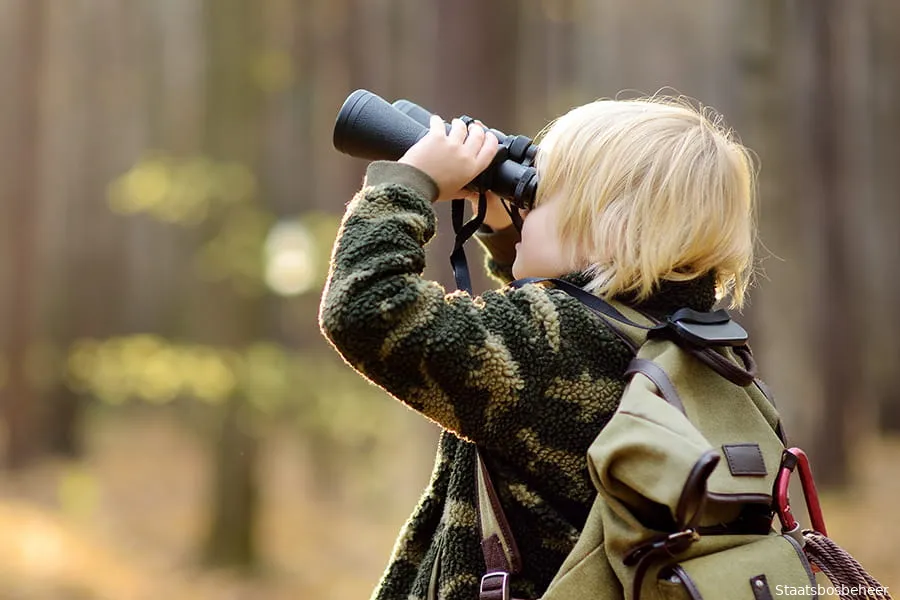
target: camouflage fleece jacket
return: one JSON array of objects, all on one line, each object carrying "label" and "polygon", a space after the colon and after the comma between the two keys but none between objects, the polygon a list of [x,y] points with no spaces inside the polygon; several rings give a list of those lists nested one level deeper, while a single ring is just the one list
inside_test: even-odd
[{"label": "camouflage fleece jacket", "polygon": [[[512,592],[516,598],[537,598],[546,588],[577,539],[595,495],[584,458],[589,445],[614,412],[625,385],[623,374],[631,358],[630,351],[599,318],[562,291],[531,284],[518,289],[504,288],[473,297],[464,292],[447,293],[438,283],[424,279],[425,244],[435,235],[435,215],[430,202],[438,195],[434,182],[421,171],[399,163],[377,162],[370,164],[364,186],[349,204],[334,247],[331,269],[320,307],[321,329],[351,366],[402,402],[439,424],[443,430],[432,478],[419,503],[402,530],[385,573],[373,596],[375,600],[424,599],[440,546],[438,597],[444,600],[476,600],[484,565],[476,514],[475,445],[481,449],[522,556],[523,574],[513,577]],[[709,276],[692,282],[668,285],[641,307],[652,312],[688,306],[707,311],[714,301],[713,279]],[[492,274],[508,283],[517,233],[513,228],[479,238],[488,250]]]}]

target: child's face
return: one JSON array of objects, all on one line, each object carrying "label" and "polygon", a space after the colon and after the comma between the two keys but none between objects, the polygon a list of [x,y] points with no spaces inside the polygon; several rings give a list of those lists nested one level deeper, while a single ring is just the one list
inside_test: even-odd
[{"label": "child's face", "polygon": [[572,260],[567,257],[558,234],[558,216],[563,207],[564,201],[561,195],[555,194],[525,215],[521,231],[521,241],[516,247],[516,258],[512,268],[513,274],[516,278],[537,277],[557,277],[577,270]]}]

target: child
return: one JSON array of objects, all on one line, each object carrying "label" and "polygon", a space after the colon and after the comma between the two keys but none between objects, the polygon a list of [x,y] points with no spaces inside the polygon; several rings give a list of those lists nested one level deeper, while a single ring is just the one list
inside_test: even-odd
[{"label": "child", "polygon": [[[336,242],[320,314],[321,328],[345,359],[362,374],[414,409],[443,427],[432,481],[399,537],[389,565],[373,597],[378,600],[425,599],[476,600],[485,569],[476,509],[476,443],[484,458],[522,556],[522,573],[511,578],[513,598],[538,598],[577,540],[596,492],[587,473],[586,449],[617,408],[632,352],[602,320],[560,289],[536,284],[490,291],[474,298],[463,292],[446,293],[440,285],[422,278],[426,244],[436,232],[432,202],[469,195],[461,189],[490,163],[498,145],[494,136],[454,119],[449,133],[436,117],[428,134],[396,162],[372,162],[362,189],[350,203]],[[751,272],[755,229],[753,172],[748,152],[711,116],[678,101],[658,99],[623,101],[596,101],[574,109],[548,126],[535,162],[540,179],[534,208],[525,217],[520,237],[494,196],[480,239],[489,252],[489,269],[503,282],[526,277],[562,277],[596,294],[622,301],[649,314],[662,315],[685,306],[705,312],[728,291],[733,305],[740,308]]]}]

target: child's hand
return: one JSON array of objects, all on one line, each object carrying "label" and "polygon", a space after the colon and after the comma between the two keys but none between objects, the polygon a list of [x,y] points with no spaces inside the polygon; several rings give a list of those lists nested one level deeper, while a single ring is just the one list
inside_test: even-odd
[{"label": "child's hand", "polygon": [[470,193],[462,189],[487,168],[495,156],[499,143],[496,137],[491,133],[484,131],[483,126],[474,123],[467,128],[461,120],[453,119],[449,133],[447,132],[443,121],[438,115],[432,115],[429,132],[406,152],[398,161],[416,167],[430,176],[440,189],[437,201],[465,197]]}]

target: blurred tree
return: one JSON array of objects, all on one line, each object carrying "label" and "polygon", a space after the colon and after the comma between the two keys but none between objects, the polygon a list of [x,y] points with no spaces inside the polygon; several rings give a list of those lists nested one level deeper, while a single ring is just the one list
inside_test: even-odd
[{"label": "blurred tree", "polygon": [[[42,267],[45,294],[41,306],[46,334],[61,355],[76,339],[112,335],[131,325],[125,322],[140,290],[126,284],[129,269],[136,273],[135,280],[150,279],[135,261],[126,262],[134,253],[122,251],[123,240],[139,238],[127,234],[123,221],[100,202],[109,178],[127,164],[140,149],[143,120],[136,117],[124,73],[133,72],[128,60],[137,52],[127,33],[135,18],[115,3],[84,5],[48,4],[48,42],[44,97],[45,147],[42,163],[43,200],[48,208],[43,216],[40,243],[47,257]],[[83,413],[91,398],[73,391],[59,378],[43,382],[47,387],[42,409],[43,442],[51,453],[71,457],[81,453]],[[97,94],[98,81],[107,82],[104,94]],[[83,27],[73,26],[85,14]]]},{"label": "blurred tree", "polygon": [[[591,93],[591,78],[585,77],[590,72],[584,66],[585,59],[596,61],[596,53],[580,45],[580,33],[596,31],[596,22],[587,21],[583,18],[589,14],[586,3],[576,0],[544,0],[534,8],[543,19],[540,25],[541,31],[540,39],[543,43],[543,66],[541,77],[548,104],[554,114],[564,113],[572,107],[585,101],[594,99]],[[520,38],[520,43],[525,42],[525,38]]]},{"label": "blurred tree", "polygon": [[[375,73],[376,64],[364,63],[365,55],[381,59],[382,66],[390,65],[383,46],[372,48],[372,36],[387,36],[388,26],[375,27],[372,21],[361,22],[365,17],[386,20],[388,6],[370,2],[363,6],[351,0],[302,0],[298,7],[298,24],[293,55],[298,76],[292,87],[291,97],[296,105],[299,125],[287,143],[297,151],[299,162],[294,168],[301,170],[302,178],[295,177],[296,193],[282,199],[282,205],[294,213],[316,209],[335,214],[340,212],[361,184],[365,164],[337,153],[332,147],[332,131],[337,111],[352,89],[367,86],[376,92],[386,85],[383,68]],[[312,474],[312,494],[328,502],[340,499],[340,481],[334,474],[339,472],[342,457],[341,440],[321,427],[321,423],[304,414],[299,421],[299,437],[310,459],[308,466]],[[277,337],[293,346],[310,350],[325,342],[318,330],[317,314],[319,294],[305,294],[282,304],[285,311],[300,315],[290,327],[276,333]],[[301,404],[308,403],[312,397],[311,389],[304,389],[304,394],[294,399]]]},{"label": "blurred tree", "polygon": [[514,133],[517,102],[515,96],[517,85],[519,2],[515,0],[498,0],[488,3],[477,0],[437,0],[437,32],[435,73],[440,75],[433,80],[436,87],[431,94],[434,100],[430,109],[447,119],[465,114],[477,117],[488,125],[510,133]]},{"label": "blurred tree", "polygon": [[897,67],[897,58],[900,54],[900,4],[892,0],[875,0],[871,5],[869,16],[872,30],[871,47],[873,110],[865,114],[870,116],[874,135],[872,153],[876,191],[875,210],[871,225],[873,233],[868,240],[875,246],[873,271],[877,285],[872,299],[876,308],[874,321],[869,329],[872,349],[870,362],[874,366],[875,390],[879,406],[878,421],[883,432],[900,433],[900,387],[897,382],[897,333],[900,328],[900,316],[896,309],[900,302],[900,280],[892,275],[900,261],[900,205],[897,201],[897,191],[900,187],[900,117],[900,71]]},{"label": "blurred tree", "polygon": [[[215,160],[236,162],[252,169],[260,167],[262,126],[263,90],[254,77],[254,65],[262,50],[259,37],[261,28],[261,9],[249,0],[207,0],[204,5],[207,66],[203,144],[205,152]],[[233,393],[226,403],[217,435],[214,439],[216,464],[210,525],[204,548],[204,557],[207,563],[219,566],[251,566],[257,561],[255,536],[258,502],[256,474],[259,442],[248,414],[247,399],[238,393]],[[237,348],[260,336],[265,329],[263,320],[264,302],[258,293],[238,294],[227,281],[209,285],[202,290],[192,313],[199,339]],[[208,240],[214,239],[220,232],[214,220],[203,225]],[[236,228],[246,223],[239,213],[225,216]],[[262,257],[251,255],[242,258],[251,261]]]},{"label": "blurred tree", "polygon": [[[358,86],[354,76],[363,69],[354,60],[352,49],[366,49],[354,36],[361,31],[352,29],[351,12],[357,13],[351,0],[303,0],[303,24],[304,50],[309,53],[303,63],[307,69],[300,82],[300,88],[309,101],[308,142],[310,146],[307,162],[303,166],[308,198],[314,202],[306,206],[339,212],[360,186],[363,164],[357,161],[348,173],[347,158],[332,150],[332,136],[335,117],[342,103],[349,93]],[[380,60],[389,61],[389,57],[382,54]]]},{"label": "blurred tree", "polygon": [[[839,72],[842,110],[842,160],[846,172],[840,217],[846,238],[847,263],[851,266],[847,282],[853,313],[848,324],[855,329],[856,347],[849,350],[856,353],[853,366],[858,370],[851,381],[852,394],[842,399],[847,416],[845,426],[850,444],[851,456],[861,448],[861,443],[877,433],[879,370],[884,359],[876,341],[879,337],[878,330],[889,327],[890,319],[884,319],[885,306],[884,273],[892,268],[883,261],[891,252],[877,234],[887,220],[878,200],[875,142],[876,129],[882,126],[873,119],[875,108],[875,77],[872,48],[873,37],[872,14],[876,3],[870,1],[851,4],[841,3],[835,47],[837,68]],[[892,363],[890,345],[886,355]],[[887,237],[895,237],[891,231]]]},{"label": "blurred tree", "polygon": [[736,63],[733,82],[735,126],[743,141],[757,156],[759,202],[758,219],[760,242],[757,246],[759,269],[758,278],[742,320],[750,333],[763,379],[773,391],[788,433],[792,439],[808,440],[816,426],[815,412],[809,404],[822,393],[818,383],[819,365],[808,349],[814,325],[808,306],[816,302],[810,294],[816,271],[804,267],[810,243],[810,230],[802,225],[809,209],[805,195],[797,191],[798,181],[794,170],[788,168],[793,136],[791,126],[792,96],[783,91],[792,87],[790,73],[796,66],[790,59],[788,7],[780,0],[743,0],[732,6],[731,25]]},{"label": "blurred tree", "polygon": [[44,61],[45,6],[43,0],[16,3],[19,35],[13,38],[15,45],[11,50],[13,76],[5,95],[11,104],[2,108],[1,139],[4,146],[0,184],[0,193],[7,218],[6,254],[10,259],[9,279],[3,293],[8,295],[5,332],[0,333],[7,362],[7,379],[5,387],[0,386],[2,403],[0,407],[6,430],[4,466],[15,469],[26,466],[40,451],[40,436],[38,416],[35,409],[39,398],[29,367],[30,352],[37,346],[37,325],[35,309],[37,303],[37,228],[40,197],[40,142],[41,90]]},{"label": "blurred tree", "polygon": [[[783,134],[787,107],[778,91],[782,86],[782,72],[786,13],[783,2],[776,0],[743,0],[734,6],[732,28],[736,34],[734,52],[736,63],[734,82],[739,85],[734,122],[737,130],[742,132],[741,139],[764,163],[754,165],[758,168],[759,220],[758,225],[766,244],[780,246],[793,237],[793,215],[783,214],[790,210],[790,203],[784,202],[786,187],[782,148],[784,144]],[[766,295],[755,294],[752,305],[743,318],[743,325],[750,331],[752,339],[761,341],[767,336],[784,331],[784,318],[776,312],[769,318],[760,318],[759,313]],[[767,323],[773,323],[772,331],[761,332],[757,338],[756,330]],[[787,338],[798,338],[797,332],[793,332]],[[776,306],[784,302],[772,302]]]},{"label": "blurred tree", "polygon": [[[517,29],[519,41],[517,49],[516,72],[516,88],[509,97],[515,98],[514,104],[517,112],[516,119],[517,126],[522,128],[520,133],[535,136],[551,117],[548,97],[547,72],[552,68],[546,51],[547,39],[547,24],[539,6],[539,0],[525,0],[519,4]],[[594,87],[595,81],[591,74],[582,71],[581,78],[587,88]],[[581,39],[593,33],[593,27],[586,26],[579,29]],[[587,56],[588,52],[582,50],[578,56]]]},{"label": "blurred tree", "polygon": [[848,456],[853,444],[850,427],[855,413],[863,406],[860,332],[862,325],[858,309],[859,273],[864,266],[853,260],[858,256],[850,230],[854,197],[849,176],[849,146],[847,142],[848,70],[862,65],[847,65],[845,32],[841,28],[847,16],[843,11],[859,9],[836,0],[810,0],[801,4],[810,27],[812,69],[808,100],[810,115],[810,151],[809,192],[817,201],[820,215],[823,270],[820,275],[818,288],[819,308],[814,346],[820,352],[823,395],[819,425],[809,447],[809,453],[819,466],[818,479],[822,485],[841,485],[848,482],[849,472]]}]

